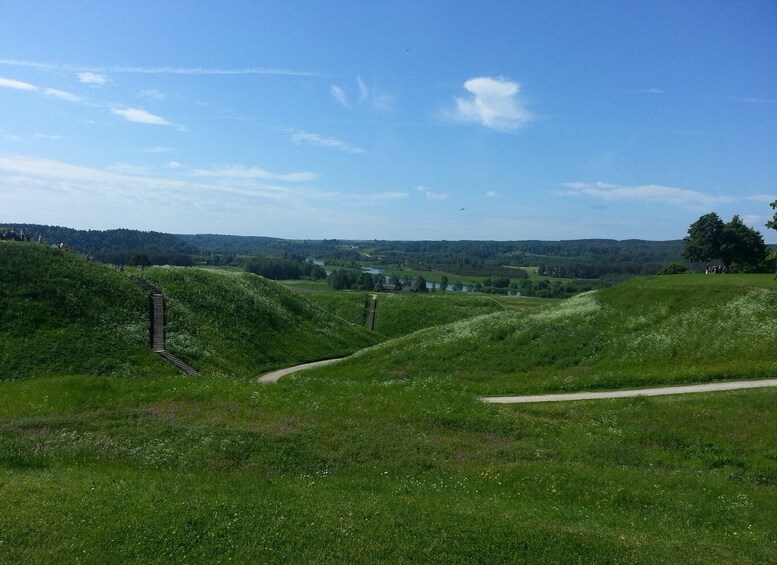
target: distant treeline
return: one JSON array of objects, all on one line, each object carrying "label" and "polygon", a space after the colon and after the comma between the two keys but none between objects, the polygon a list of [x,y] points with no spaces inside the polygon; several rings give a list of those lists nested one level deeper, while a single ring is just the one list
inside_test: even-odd
[{"label": "distant treeline", "polygon": [[515,268],[522,266],[539,266],[542,275],[566,279],[596,279],[609,276],[654,274],[666,263],[682,262],[683,241],[604,240],[528,241],[406,241],[290,240],[266,237],[220,235],[212,234],[180,235],[123,229],[109,230],[77,230],[63,227],[28,224],[1,224],[9,228],[24,229],[34,241],[40,236],[46,245],[66,242],[71,250],[112,264],[130,264],[141,260],[147,264],[203,264],[245,266],[246,261],[256,261],[251,269],[264,271],[269,278],[319,277],[305,265],[312,258],[324,261],[328,266],[358,269],[364,265],[381,267],[388,271],[397,270],[434,271],[452,273],[460,277],[477,276],[519,278]]},{"label": "distant treeline", "polygon": [[198,253],[197,248],[174,235],[160,232],[131,230],[127,229],[101,230],[79,230],[63,227],[32,224],[4,224],[4,226],[18,230],[23,229],[29,234],[32,241],[37,241],[40,235],[41,243],[53,245],[65,242],[71,251],[91,256],[98,261],[115,264],[129,264],[139,257],[145,257],[149,264],[193,265],[193,256]]},{"label": "distant treeline", "polygon": [[327,278],[326,272],[322,267],[311,262],[303,260],[297,257],[267,257],[257,256],[246,261],[244,268],[246,271],[274,280],[294,280],[306,278],[313,280],[322,280]]},{"label": "distant treeline", "polygon": [[402,264],[418,270],[436,270],[456,273],[464,276],[475,275],[514,276],[510,266],[523,266],[542,265],[543,275],[570,278],[596,278],[608,274],[654,274],[663,264],[682,260],[683,240],[660,242],[637,240],[571,240],[554,242],[540,241],[489,242],[472,241],[442,242],[373,242],[374,253],[381,258],[380,264],[388,266]]}]

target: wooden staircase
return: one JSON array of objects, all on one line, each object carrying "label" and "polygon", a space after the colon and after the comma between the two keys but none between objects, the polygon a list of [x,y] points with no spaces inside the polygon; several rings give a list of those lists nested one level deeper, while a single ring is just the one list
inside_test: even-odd
[{"label": "wooden staircase", "polygon": [[192,367],[176,357],[165,349],[165,327],[164,296],[155,288],[145,281],[135,277],[131,277],[136,283],[149,292],[151,300],[151,315],[150,342],[152,350],[185,373],[189,375],[196,375],[199,373]]},{"label": "wooden staircase", "polygon": [[375,320],[377,304],[377,295],[373,294],[370,299],[368,306],[368,310],[365,325],[366,328],[371,331],[375,331]]}]

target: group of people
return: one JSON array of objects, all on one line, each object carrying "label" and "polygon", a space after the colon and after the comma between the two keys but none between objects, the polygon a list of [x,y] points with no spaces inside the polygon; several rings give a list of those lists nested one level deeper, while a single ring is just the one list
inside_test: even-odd
[{"label": "group of people", "polygon": [[712,265],[714,266],[710,266],[705,269],[705,274],[719,274],[726,273],[728,272],[728,268],[724,265]]},{"label": "group of people", "polygon": [[30,234],[23,229],[18,230],[17,232],[15,228],[11,227],[12,228],[0,228],[0,240],[19,241],[30,241]]}]

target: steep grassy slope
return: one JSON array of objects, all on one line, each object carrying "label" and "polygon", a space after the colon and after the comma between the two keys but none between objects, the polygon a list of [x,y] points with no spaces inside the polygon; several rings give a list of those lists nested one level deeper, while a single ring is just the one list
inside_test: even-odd
[{"label": "steep grassy slope", "polygon": [[73,373],[134,375],[171,374],[175,371],[149,350],[149,303],[147,293],[111,268],[87,262],[77,256],[43,245],[2,241],[0,245],[0,380],[44,375]]},{"label": "steep grassy slope", "polygon": [[601,292],[584,294],[538,312],[500,312],[433,328],[380,345],[338,365],[317,370],[315,375],[383,380],[434,376],[454,378],[467,384],[472,391],[485,394],[615,388],[653,384],[773,376],[777,374],[777,286],[771,275],[723,276],[686,275],[667,277],[646,277]]},{"label": "steep grassy slope", "polygon": [[378,342],[378,337],[362,328],[335,317],[318,308],[301,296],[276,283],[251,274],[190,268],[160,268],[147,269],[139,274],[165,295],[167,308],[167,349],[200,370],[252,377],[268,370],[304,362],[343,356]]}]

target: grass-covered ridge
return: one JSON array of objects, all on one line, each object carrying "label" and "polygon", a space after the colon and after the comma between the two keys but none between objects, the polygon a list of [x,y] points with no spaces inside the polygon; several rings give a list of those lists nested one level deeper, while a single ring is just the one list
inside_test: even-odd
[{"label": "grass-covered ridge", "polygon": [[55,374],[134,375],[143,376],[171,374],[175,371],[149,350],[149,301],[147,293],[112,268],[88,262],[72,254],[47,246],[30,243],[0,241],[0,380]]},{"label": "grass-covered ridge", "polygon": [[380,380],[433,377],[449,377],[466,382],[472,391],[481,394],[552,392],[591,389],[610,389],[737,378],[771,377],[777,374],[777,314],[777,284],[770,275],[644,277],[607,290],[584,294],[540,310],[498,312],[429,329],[385,343],[337,365],[316,370],[315,375]]},{"label": "grass-covered ridge", "polygon": [[167,349],[201,371],[252,377],[272,369],[312,361],[343,356],[377,343],[378,337],[363,328],[331,315],[312,304],[302,296],[287,289],[278,283],[247,273],[191,268],[158,268],[147,268],[140,275],[163,293],[166,300],[166,327]]}]

